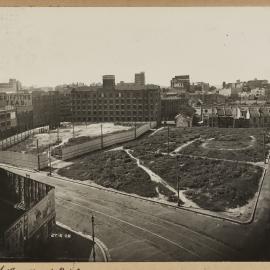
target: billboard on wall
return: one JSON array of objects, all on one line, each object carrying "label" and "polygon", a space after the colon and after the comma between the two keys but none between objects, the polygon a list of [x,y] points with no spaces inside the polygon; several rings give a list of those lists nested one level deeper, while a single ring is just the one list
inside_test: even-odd
[{"label": "billboard on wall", "polygon": [[27,225],[28,234],[28,238],[29,238],[45,223],[51,219],[51,218],[55,213],[55,196],[54,189],[50,190],[46,197],[45,197],[27,213],[28,227]]},{"label": "billboard on wall", "polygon": [[18,255],[23,254],[24,248],[24,216],[23,216],[15,222],[4,234],[5,247],[10,255]]}]

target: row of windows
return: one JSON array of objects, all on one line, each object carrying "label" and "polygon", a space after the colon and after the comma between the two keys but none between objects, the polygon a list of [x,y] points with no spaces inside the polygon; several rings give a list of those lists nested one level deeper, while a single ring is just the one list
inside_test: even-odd
[{"label": "row of windows", "polygon": [[144,103],[153,102],[157,100],[152,98],[150,99],[107,99],[103,100],[89,99],[73,99],[72,102],[75,103]]},{"label": "row of windows", "polygon": [[144,108],[146,109],[150,107],[152,109],[155,107],[152,105],[145,107],[147,106],[137,105],[132,105],[134,106],[129,105],[123,106],[125,105],[116,105],[115,107],[113,106],[96,106],[94,105],[93,107],[89,106],[74,106],[72,107],[73,111],[80,110],[85,110],[98,109],[102,110],[111,109],[120,109],[124,110],[125,108],[128,109],[132,108],[135,109],[140,109]]},{"label": "row of windows", "polygon": [[87,122],[85,121],[93,122],[108,121],[112,122],[117,121],[139,121],[137,122],[144,121],[155,121],[155,118],[153,117],[79,117],[75,119],[74,120],[74,121],[79,122]]},{"label": "row of windows", "polygon": [[2,127],[6,126],[10,126],[11,122],[9,121],[5,122],[2,122],[1,125]]},{"label": "row of windows", "polygon": [[[73,116],[80,115],[86,115],[84,114],[93,115],[91,114],[96,115],[103,115],[101,114],[108,115],[133,115],[131,114],[136,115],[148,115],[148,113],[144,113],[141,111],[120,111],[122,112],[116,111],[93,111],[92,113],[90,112],[85,112],[82,111],[78,112],[74,112]],[[150,114],[152,114],[151,112]]]},{"label": "row of windows", "polygon": [[0,115],[0,120],[8,118],[10,118],[10,113],[5,113]]},{"label": "row of windows", "polygon": [[105,106],[98,105],[100,106],[93,105],[95,106],[73,106],[72,109],[73,111],[80,110],[85,110],[98,109],[102,110],[111,109],[123,109],[121,110],[133,108],[134,109],[146,109],[150,108],[152,109],[156,106],[152,105],[145,106],[139,105],[125,105],[127,106],[121,105],[122,106],[118,105],[114,106],[112,105],[108,106],[104,105]]},{"label": "row of windows", "polygon": [[72,97],[83,98],[91,97],[96,98],[96,97],[103,98],[107,98],[107,97],[111,98],[132,97],[138,97],[151,96],[151,97],[155,95],[158,96],[159,93],[144,93],[146,92],[140,93],[120,93],[107,93],[101,92],[103,93],[97,93],[99,94],[93,93],[72,93]]},{"label": "row of windows", "polygon": [[7,95],[7,99],[12,100],[19,100],[17,99],[22,100],[30,100],[31,98],[31,96],[29,95]]}]

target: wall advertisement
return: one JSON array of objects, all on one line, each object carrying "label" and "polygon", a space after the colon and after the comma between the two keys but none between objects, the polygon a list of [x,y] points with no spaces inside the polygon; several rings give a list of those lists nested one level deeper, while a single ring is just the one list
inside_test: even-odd
[{"label": "wall advertisement", "polygon": [[4,238],[5,246],[9,254],[14,255],[18,255],[23,254],[24,248],[24,216],[23,216],[15,222],[4,234]]},{"label": "wall advertisement", "polygon": [[28,231],[27,236],[28,234],[28,239],[45,223],[51,219],[51,218],[55,213],[55,193],[53,188],[52,190],[50,190],[46,197],[45,197],[35,206],[27,213],[28,221]]}]

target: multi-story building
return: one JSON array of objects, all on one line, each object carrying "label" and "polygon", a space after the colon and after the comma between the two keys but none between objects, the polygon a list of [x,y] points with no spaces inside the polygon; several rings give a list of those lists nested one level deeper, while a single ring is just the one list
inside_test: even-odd
[{"label": "multi-story building", "polygon": [[103,75],[103,88],[106,89],[111,89],[115,87],[115,76],[113,75]]},{"label": "multi-story building", "polygon": [[6,92],[8,93],[20,91],[22,87],[20,82],[15,79],[9,79],[9,82],[7,83],[0,83],[0,92]]},{"label": "multi-story building", "polygon": [[268,80],[259,80],[255,78],[254,80],[251,80],[246,83],[247,87],[251,89],[258,88],[263,88],[268,86],[269,85]]},{"label": "multi-story building", "polygon": [[71,118],[71,93],[72,87],[68,86],[64,86],[60,87],[56,87],[56,90],[59,94],[59,117],[61,122],[69,121],[73,120]]},{"label": "multi-story building", "polygon": [[7,94],[4,92],[0,92],[0,108],[2,108],[6,106],[7,104]]},{"label": "multi-story building", "polygon": [[178,115],[181,111],[182,113],[182,109],[187,107],[188,105],[188,100],[189,99],[172,96],[173,97],[163,97],[161,100],[161,120],[164,121],[171,121],[175,119],[176,115]]},{"label": "multi-story building", "polygon": [[0,109],[0,132],[2,133],[11,129],[17,127],[17,123],[16,110],[14,107],[10,106],[6,106]]},{"label": "multi-story building", "polygon": [[174,76],[176,77],[172,78],[171,83],[171,87],[175,89],[177,89],[181,91],[189,91],[190,89],[190,76],[188,75],[181,75],[179,76]]},{"label": "multi-story building", "polygon": [[138,85],[145,85],[145,73],[143,72],[139,72],[141,73],[135,73],[135,84]]},{"label": "multi-story building", "polygon": [[33,126],[36,127],[47,125],[48,125],[52,128],[58,127],[60,123],[60,97],[59,92],[55,91],[48,91],[48,92],[37,90],[32,92],[33,115]]},{"label": "multi-story building", "polygon": [[132,122],[139,121],[137,122],[150,121],[160,121],[160,87],[153,85],[135,85],[127,87],[124,85],[120,87],[116,86],[112,76],[108,79],[107,75],[103,81],[103,87],[81,87],[75,88],[71,91],[72,107],[72,119],[76,122],[123,122]]},{"label": "multi-story building", "polygon": [[26,91],[19,91],[21,92],[13,93],[7,93],[6,96],[6,105],[15,107],[16,111],[17,123],[18,129],[22,130],[23,129],[28,129],[33,127],[33,112],[32,97],[30,93]]},{"label": "multi-story building", "polygon": [[210,89],[210,87],[209,83],[201,82],[196,82],[198,83],[193,83],[190,87],[191,92],[194,92],[198,94],[207,94]]},{"label": "multi-story building", "polygon": [[55,225],[55,192],[54,187],[34,180],[26,175],[22,176],[7,170],[0,168],[0,213],[1,217],[0,228],[0,253],[7,258],[11,257],[15,258],[34,257],[38,249],[42,249],[42,244],[45,244]]}]

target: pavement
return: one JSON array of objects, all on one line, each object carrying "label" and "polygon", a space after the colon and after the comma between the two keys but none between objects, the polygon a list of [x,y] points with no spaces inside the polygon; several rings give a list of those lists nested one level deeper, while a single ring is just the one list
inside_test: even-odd
[{"label": "pavement", "polygon": [[41,172],[27,171],[2,164],[1,167],[22,175],[29,174],[32,178],[56,187],[56,209],[57,221],[73,229],[86,235],[91,235],[91,215],[95,215],[95,232],[97,237],[105,245],[103,246],[111,261],[127,262],[145,261],[239,261],[270,260],[270,213],[269,209],[270,201],[270,180],[269,169],[267,171],[258,202],[253,222],[249,224],[238,224],[228,221],[179,209],[140,199],[88,186],[82,185],[78,182],[71,182],[48,176]]}]

